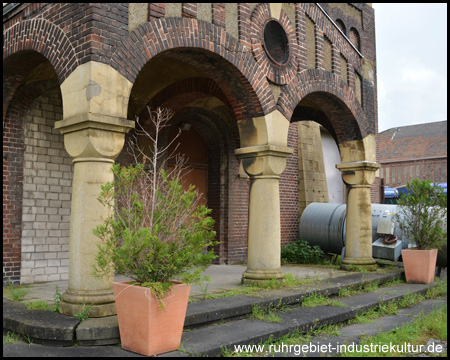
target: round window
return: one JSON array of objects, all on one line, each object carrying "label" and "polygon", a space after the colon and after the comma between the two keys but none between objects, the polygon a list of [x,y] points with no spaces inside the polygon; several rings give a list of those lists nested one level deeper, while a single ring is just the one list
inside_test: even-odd
[{"label": "round window", "polygon": [[264,29],[264,46],[267,53],[270,59],[274,62],[281,65],[285,64],[289,58],[289,44],[286,32],[278,21],[271,20],[267,22],[267,23]]}]

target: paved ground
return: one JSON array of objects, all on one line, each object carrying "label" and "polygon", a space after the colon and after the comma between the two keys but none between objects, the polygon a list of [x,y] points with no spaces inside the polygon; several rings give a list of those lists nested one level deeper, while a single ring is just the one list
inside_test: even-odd
[{"label": "paved ground", "polygon": [[[202,286],[196,285],[192,286],[190,296],[193,297],[202,297],[206,293],[213,293],[236,289],[241,287],[241,277],[246,268],[244,265],[212,265],[203,273],[210,276],[211,281],[203,284]],[[296,276],[303,278],[320,279],[320,280],[332,277],[342,276],[351,274],[351,272],[339,270],[334,268],[315,265],[287,265],[280,268],[286,273],[291,273]],[[68,280],[32,284],[28,285],[30,292],[25,296],[25,300],[45,300],[51,303],[54,299],[56,285],[62,294],[68,287]],[[126,281],[128,278],[121,276],[116,276],[115,281]],[[4,287],[4,297],[7,296]]]}]

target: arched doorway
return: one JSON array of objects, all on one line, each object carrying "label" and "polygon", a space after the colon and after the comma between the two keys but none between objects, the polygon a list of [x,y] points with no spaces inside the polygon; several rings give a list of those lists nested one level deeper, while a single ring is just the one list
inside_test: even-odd
[{"label": "arched doorway", "polygon": [[[240,147],[239,132],[234,108],[231,104],[235,95],[222,86],[224,68],[216,72],[217,76],[212,75],[210,62],[204,66],[198,59],[202,57],[210,57],[219,62],[218,56],[202,50],[192,50],[183,57],[179,56],[186,50],[173,49],[162,53],[149,61],[141,70],[134,83],[130,96],[128,111],[128,119],[139,117],[139,123],[149,126],[148,109],[165,108],[170,109],[174,114],[170,122],[170,129],[164,136],[164,143],[169,144],[176,134],[181,130],[175,144],[179,144],[176,152],[184,155],[188,160],[189,170],[185,172],[184,185],[194,184],[202,195],[201,200],[212,211],[211,215],[215,221],[216,239],[221,243],[215,247],[218,263],[235,263],[245,260],[247,253],[247,229],[249,186],[248,179],[239,177],[239,160],[233,151]],[[125,151],[117,159],[123,163],[130,163]],[[134,135],[130,132],[129,139]],[[167,154],[172,153],[172,147]]]},{"label": "arched doorway", "polygon": [[190,123],[182,122],[173,127],[169,137],[169,141],[172,145],[168,150],[170,158],[168,162],[169,169],[173,167],[173,159],[177,156],[184,156],[186,163],[186,167],[182,173],[182,183],[183,189],[187,190],[190,185],[194,185],[199,195],[199,204],[208,206],[208,154],[207,149],[202,137],[194,127]]}]

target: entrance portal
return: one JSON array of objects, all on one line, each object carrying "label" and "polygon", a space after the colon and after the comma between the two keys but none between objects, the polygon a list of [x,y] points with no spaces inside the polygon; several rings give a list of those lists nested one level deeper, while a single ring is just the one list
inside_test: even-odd
[{"label": "entrance portal", "polygon": [[[169,143],[173,141],[180,128],[181,132],[169,149],[169,154],[170,158],[175,158],[176,155],[185,156],[187,168],[182,173],[182,185],[184,190],[187,190],[192,183],[198,191],[200,196],[199,204],[207,206],[208,177],[207,148],[201,136],[190,123],[181,123],[170,132]],[[171,162],[169,158],[169,170],[171,167]]]}]

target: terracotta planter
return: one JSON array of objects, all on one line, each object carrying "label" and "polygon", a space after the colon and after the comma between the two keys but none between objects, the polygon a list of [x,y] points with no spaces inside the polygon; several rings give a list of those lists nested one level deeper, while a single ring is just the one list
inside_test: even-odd
[{"label": "terracotta planter", "polygon": [[149,356],[177,350],[180,344],[185,318],[190,289],[190,285],[175,282],[170,291],[164,300],[165,308],[161,308],[153,293],[148,288],[132,285],[127,282],[114,282],[113,284],[119,327],[121,343],[123,349]]},{"label": "terracotta planter", "polygon": [[401,250],[402,254],[403,263],[404,265],[405,275],[407,283],[414,283],[429,284],[434,281],[436,262],[438,250],[437,249],[427,250],[407,249]]}]

